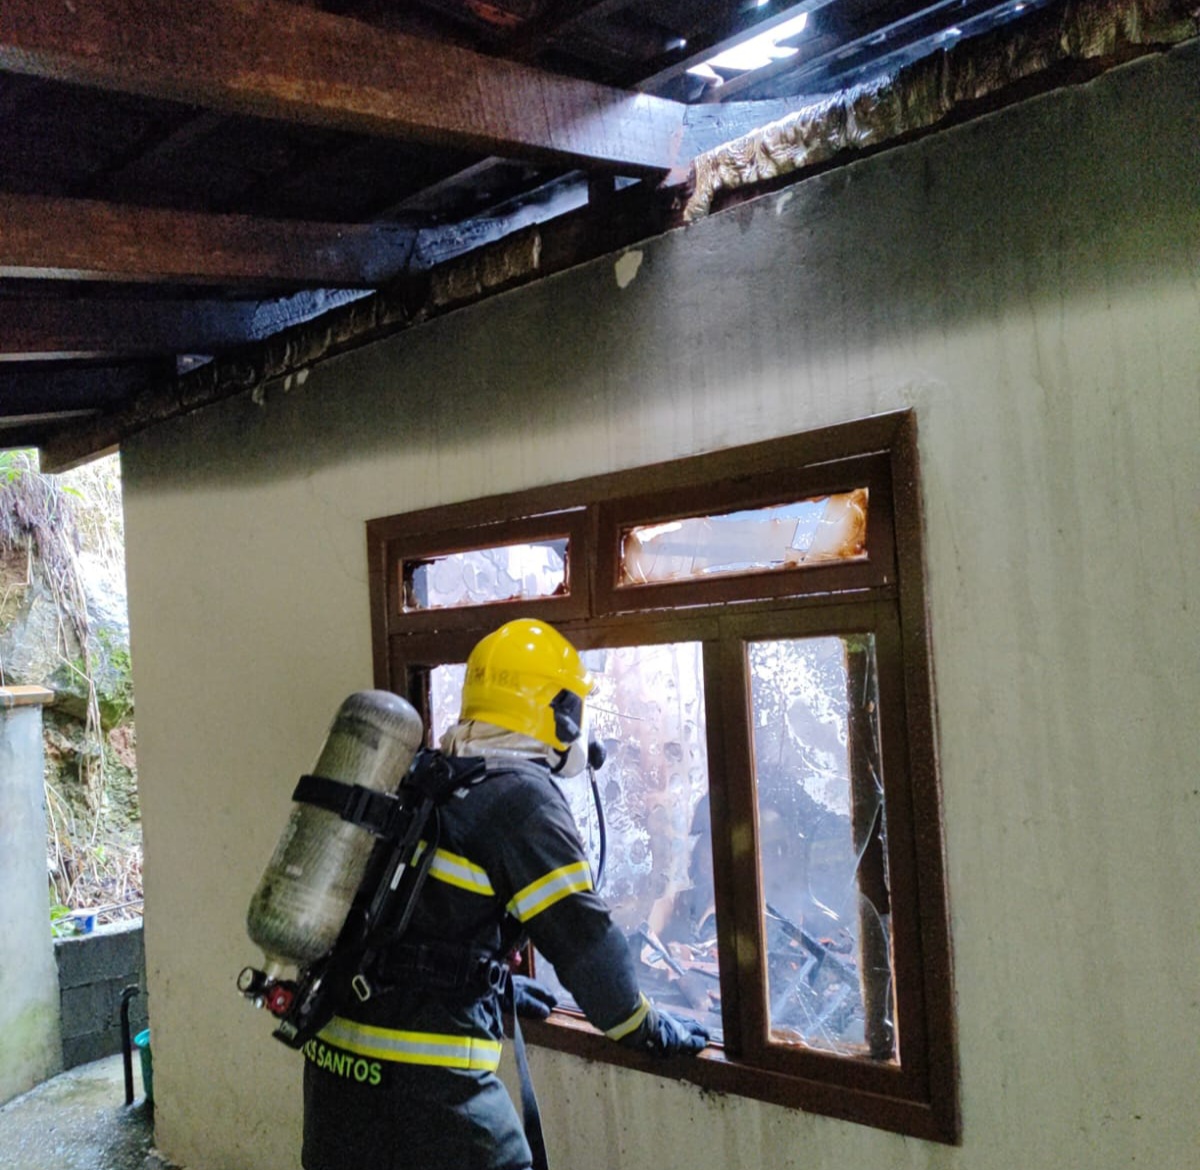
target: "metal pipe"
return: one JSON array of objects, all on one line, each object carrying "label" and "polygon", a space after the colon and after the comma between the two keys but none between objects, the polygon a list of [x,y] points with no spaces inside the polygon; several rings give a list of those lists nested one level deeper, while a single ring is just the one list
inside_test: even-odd
[{"label": "metal pipe", "polygon": [[129,1018],[129,1004],[131,999],[140,993],[140,988],[134,984],[125,988],[121,993],[120,1018],[122,1052],[124,1067],[125,1095],[125,1105],[132,1105],[134,1098],[134,1091],[131,1032]]}]

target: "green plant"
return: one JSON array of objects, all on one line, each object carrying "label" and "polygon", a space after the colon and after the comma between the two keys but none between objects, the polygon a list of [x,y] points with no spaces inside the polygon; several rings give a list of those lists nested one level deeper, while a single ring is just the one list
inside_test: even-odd
[{"label": "green plant", "polygon": [[59,903],[52,903],[50,907],[50,922],[52,935],[56,938],[69,936],[78,933],[77,923],[68,907]]},{"label": "green plant", "polygon": [[[82,546],[79,520],[93,512],[81,503],[87,495],[75,484],[40,472],[35,451],[17,450],[0,453],[0,552],[24,549],[35,552],[59,615],[58,652],[66,668],[77,676],[87,697],[86,710],[87,734],[99,743],[102,733],[101,713],[92,678],[91,641],[85,589],[80,572],[78,555]],[[99,805],[103,784],[100,751],[80,753],[80,777],[91,804]]]},{"label": "green plant", "polygon": [[70,907],[122,904],[140,893],[141,854],[133,764],[126,734],[121,758],[107,743],[107,733],[130,717],[133,695],[128,649],[105,627],[90,624],[80,553],[115,576],[124,572],[120,466],[117,457],[98,460],[63,476],[42,475],[35,450],[0,451],[0,556],[17,554],[28,566],[24,581],[1,591],[0,607],[36,581],[44,583],[56,608],[58,669],[45,682],[59,690],[61,720],[47,731],[47,755],[77,771],[79,785],[69,782],[59,788],[46,776],[47,853],[52,885],[51,927],[57,937],[72,933],[76,926]]}]

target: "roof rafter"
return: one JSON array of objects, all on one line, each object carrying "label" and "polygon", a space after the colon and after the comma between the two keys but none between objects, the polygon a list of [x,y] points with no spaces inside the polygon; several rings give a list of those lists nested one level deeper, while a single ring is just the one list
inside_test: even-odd
[{"label": "roof rafter", "polygon": [[661,192],[638,183],[615,194],[603,214],[586,206],[541,225],[535,225],[433,267],[422,290],[403,282],[339,307],[307,325],[286,330],[255,344],[226,354],[190,373],[165,375],[156,386],[123,408],[100,417],[66,424],[40,442],[43,470],[58,474],[111,449],[146,426],[266,384],[286,384],[318,362],[484,298],[659,234],[675,221]]},{"label": "roof rafter", "polygon": [[0,194],[0,276],[80,279],[112,281],[248,284],[260,287],[296,287],[367,288],[397,275],[407,265],[416,234],[410,229],[381,225],[316,224],[232,215],[214,215],[117,205],[94,201]]},{"label": "roof rafter", "polygon": [[157,0],[152,6],[135,0],[93,0],[73,5],[46,4],[44,0],[5,0],[0,17],[0,68],[229,111],[377,135],[448,145],[493,154],[610,166],[617,172],[639,175],[661,173],[676,164],[683,104],[541,72],[533,68],[277,0]]},{"label": "roof rafter", "polygon": [[[106,411],[117,410],[163,382],[170,372],[160,360],[136,365],[84,366],[67,364],[48,366],[0,365],[0,447],[8,448],[40,445],[65,425],[92,425]],[[105,453],[97,449],[92,452],[93,457]]]},{"label": "roof rafter", "polygon": [[0,363],[40,360],[60,360],[99,356],[124,358],[160,354],[210,354],[261,339],[347,302],[354,294],[305,294],[274,300],[177,299],[165,297],[127,299],[78,297],[50,299],[28,296],[6,296],[0,299]]},{"label": "roof rafter", "polygon": [[0,404],[6,414],[34,414],[45,408],[48,398],[63,409],[96,411],[117,406],[162,381],[168,375],[161,362],[112,366],[76,366],[40,367],[0,366]]}]

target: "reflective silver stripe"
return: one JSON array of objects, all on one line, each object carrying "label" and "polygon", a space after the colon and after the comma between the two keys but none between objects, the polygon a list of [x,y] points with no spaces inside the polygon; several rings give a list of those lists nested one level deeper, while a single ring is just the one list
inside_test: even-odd
[{"label": "reflective silver stripe", "polygon": [[641,1024],[649,1011],[650,1005],[644,994],[640,996],[639,1006],[628,1019],[612,1028],[606,1030],[605,1035],[614,1040],[619,1040],[636,1030]]},{"label": "reflective silver stripe", "polygon": [[[489,897],[496,896],[486,871],[466,858],[439,848],[435,852],[429,871],[429,876],[470,892]],[[421,841],[421,848],[417,856],[425,849],[425,843]]]},{"label": "reflective silver stripe", "polygon": [[479,1037],[395,1030],[353,1022],[339,1017],[335,1017],[317,1036],[326,1043],[361,1056],[390,1062],[429,1065],[458,1069],[495,1071],[500,1064],[501,1046],[499,1042]]},{"label": "reflective silver stripe", "polygon": [[507,908],[520,922],[525,923],[558,901],[574,893],[592,890],[592,882],[590,866],[586,859],[552,871],[519,891],[509,903]]}]

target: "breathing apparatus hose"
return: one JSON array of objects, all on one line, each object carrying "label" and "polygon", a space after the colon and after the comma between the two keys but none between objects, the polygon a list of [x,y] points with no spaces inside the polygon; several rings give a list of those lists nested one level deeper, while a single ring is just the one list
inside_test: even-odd
[{"label": "breathing apparatus hose", "polygon": [[602,884],[606,859],[607,845],[606,823],[596,773],[604,764],[607,754],[606,750],[600,741],[594,739],[589,742],[587,766],[590,785],[597,817],[599,844],[598,860],[593,885],[598,890]]}]

